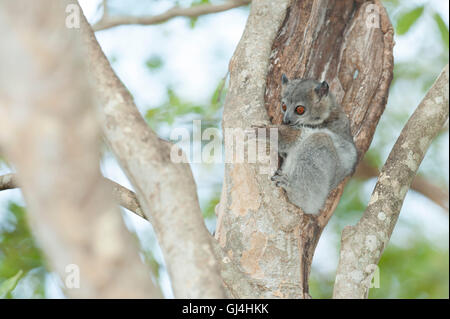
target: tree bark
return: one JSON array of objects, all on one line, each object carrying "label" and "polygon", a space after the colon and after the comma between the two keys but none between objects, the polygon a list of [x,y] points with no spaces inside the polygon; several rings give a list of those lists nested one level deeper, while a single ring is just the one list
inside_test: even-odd
[{"label": "tree bark", "polygon": [[[339,201],[345,181],[332,192],[321,214],[317,217],[305,215],[295,206],[289,203],[283,191],[275,187],[267,174],[260,174],[264,164],[236,163],[225,164],[225,176],[220,204],[217,208],[218,216],[216,236],[218,244],[212,241],[203,223],[197,197],[195,184],[188,164],[175,164],[170,161],[171,144],[160,139],[150,130],[135,106],[131,96],[112,70],[83,15],[81,25],[84,41],[88,49],[88,61],[99,101],[104,137],[136,190],[143,216],[152,222],[166,261],[176,297],[195,298],[222,298],[226,296],[222,284],[223,280],[229,294],[234,297],[309,298],[308,280],[313,254],[320,236]],[[386,13],[379,1],[271,0],[255,0],[242,38],[230,63],[230,86],[224,106],[223,128],[247,129],[254,125],[280,124],[279,100],[281,72],[291,77],[309,77],[329,82],[333,92],[349,116],[360,160],[369,146],[376,126],[385,106],[393,68],[393,31]],[[27,185],[21,180],[26,194],[39,185]],[[232,143],[225,134],[225,149]],[[145,288],[140,292],[145,296]]]},{"label": "tree bark", "polygon": [[[448,213],[449,211],[449,194],[446,189],[427,179],[424,176],[416,175],[411,185],[411,189],[417,192],[426,197],[442,208]],[[380,172],[376,167],[372,166],[365,160],[360,163],[357,171],[355,173],[354,177],[361,179],[366,179],[378,177]]]},{"label": "tree bark", "polygon": [[[253,125],[270,124],[269,119],[278,125],[281,121],[279,107],[281,74],[286,73],[290,78],[305,77],[328,81],[333,92],[350,118],[353,133],[360,160],[370,145],[375,129],[386,103],[393,70],[393,31],[385,10],[379,1],[335,1],[313,0],[278,1],[254,0],[244,34],[230,63],[230,86],[224,106],[223,127],[247,129]],[[268,175],[259,174],[261,165],[245,163],[231,163],[225,165],[225,175],[218,213],[216,237],[228,257],[228,261],[247,275],[249,282],[257,288],[248,295],[237,293],[236,297],[309,298],[308,280],[313,254],[319,238],[340,199],[346,180],[331,193],[325,207],[318,217],[305,215],[295,206],[289,203],[284,193],[271,182]],[[225,144],[230,143],[225,136]]]},{"label": "tree bark", "polygon": [[161,294],[151,281],[150,273],[139,257],[136,242],[126,229],[117,206],[113,205],[109,197],[109,191],[100,174],[99,167],[99,132],[91,87],[86,79],[85,55],[79,33],[74,29],[67,29],[64,24],[66,1],[45,0],[37,2],[20,1],[0,1],[0,27],[3,36],[0,53],[0,143],[8,158],[18,168],[18,177],[27,205],[28,216],[33,233],[48,259],[51,269],[60,274],[67,296],[82,298],[159,298]]},{"label": "tree bark", "polygon": [[349,226],[344,229],[342,235],[340,258],[335,282],[333,298],[367,298],[372,277],[383,252],[389,241],[398,218],[404,199],[429,146],[449,117],[449,71],[448,64],[408,121],[396,142],[380,174],[368,205],[362,217],[355,226]]},{"label": "tree bark", "polygon": [[225,298],[225,292],[219,272],[218,263],[214,255],[211,237],[204,224],[196,191],[196,186],[188,163],[173,163],[170,158],[172,144],[159,138],[148,126],[135,105],[131,95],[115,74],[100,47],[86,19],[82,15],[81,24],[85,44],[88,49],[88,61],[100,106],[102,129],[106,141],[134,188],[145,217],[152,223],[166,262],[174,293],[176,298]]}]

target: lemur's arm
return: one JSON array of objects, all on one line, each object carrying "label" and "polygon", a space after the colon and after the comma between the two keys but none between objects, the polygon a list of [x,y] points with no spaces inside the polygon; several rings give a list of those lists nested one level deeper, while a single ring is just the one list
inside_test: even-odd
[{"label": "lemur's arm", "polygon": [[270,129],[278,129],[278,150],[282,158],[286,157],[281,153],[286,153],[291,146],[299,139],[302,130],[294,129],[286,125],[277,125],[272,124],[268,125],[252,125],[252,129],[255,133],[257,137],[263,132],[267,140],[270,135]]}]

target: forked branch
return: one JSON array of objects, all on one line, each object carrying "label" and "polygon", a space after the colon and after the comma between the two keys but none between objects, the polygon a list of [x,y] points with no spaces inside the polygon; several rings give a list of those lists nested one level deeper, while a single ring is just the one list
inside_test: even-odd
[{"label": "forked branch", "polygon": [[333,294],[334,298],[367,298],[372,277],[383,252],[389,241],[398,218],[405,197],[420,165],[432,141],[437,135],[447,120],[449,115],[448,64],[406,124],[394,146],[380,174],[368,205],[362,217],[356,225],[346,227],[342,234],[341,250]]}]

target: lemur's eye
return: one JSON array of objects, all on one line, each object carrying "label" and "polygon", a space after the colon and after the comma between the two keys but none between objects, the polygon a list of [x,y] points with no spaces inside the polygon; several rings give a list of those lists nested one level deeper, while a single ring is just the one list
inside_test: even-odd
[{"label": "lemur's eye", "polygon": [[282,106],[282,110],[285,111],[287,110],[287,107],[285,103],[283,103]]},{"label": "lemur's eye", "polygon": [[297,114],[301,115],[304,114],[305,110],[305,107],[301,105],[300,105],[296,107],[296,110]]}]

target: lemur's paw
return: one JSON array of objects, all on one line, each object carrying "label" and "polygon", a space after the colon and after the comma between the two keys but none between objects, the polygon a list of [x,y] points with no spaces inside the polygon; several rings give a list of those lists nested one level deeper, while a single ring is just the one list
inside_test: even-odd
[{"label": "lemur's paw", "polygon": [[274,172],[274,174],[271,178],[271,180],[274,180],[273,177],[276,176],[282,175],[282,171],[280,168],[278,169]]},{"label": "lemur's paw", "polygon": [[285,188],[287,185],[287,183],[282,181],[279,181],[275,183],[276,187],[281,187]]},{"label": "lemur's paw", "polygon": [[265,128],[273,126],[271,123],[272,122],[266,121],[259,121],[251,125],[251,128]]},{"label": "lemur's paw", "polygon": [[283,175],[282,176],[280,172],[279,174],[276,174],[271,177],[271,180],[276,182],[275,186],[276,185],[278,187],[282,186],[286,186],[288,183],[288,181],[287,176]]}]

